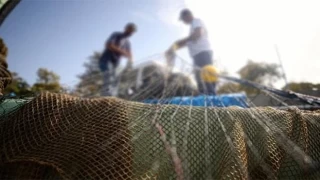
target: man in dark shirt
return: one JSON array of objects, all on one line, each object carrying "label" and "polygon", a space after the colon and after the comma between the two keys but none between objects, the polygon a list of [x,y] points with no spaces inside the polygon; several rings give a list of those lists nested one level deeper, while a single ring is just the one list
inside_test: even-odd
[{"label": "man in dark shirt", "polygon": [[121,56],[122,57],[126,57],[128,60],[128,65],[131,66],[132,62],[132,56],[131,52],[130,43],[128,39],[130,37],[135,33],[137,29],[134,23],[128,23],[125,27],[125,28],[124,32],[116,32],[111,35],[107,41],[105,46],[105,50],[102,55],[99,61],[99,65],[101,70],[103,73],[103,84],[102,91],[101,95],[112,95],[112,91],[111,93],[110,90],[109,86],[113,84],[113,86],[116,86],[116,82],[115,73],[116,69],[119,65]]}]

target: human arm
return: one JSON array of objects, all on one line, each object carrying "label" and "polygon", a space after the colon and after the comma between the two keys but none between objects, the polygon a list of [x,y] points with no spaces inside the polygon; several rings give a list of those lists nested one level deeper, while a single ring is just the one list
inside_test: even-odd
[{"label": "human arm", "polygon": [[127,54],[127,56],[126,56],[128,60],[128,61],[132,63],[133,60],[131,48],[131,45],[129,41],[126,41],[125,48],[124,48]]},{"label": "human arm", "polygon": [[192,33],[187,37],[183,39],[177,41],[173,44],[176,46],[176,50],[182,48],[186,46],[189,41],[196,41],[201,37],[203,30],[203,28],[201,27],[196,27]]},{"label": "human arm", "polygon": [[131,58],[131,53],[125,50],[123,50],[117,46],[113,43],[109,43],[108,45],[107,43],[107,49],[109,49],[109,50],[117,52],[122,55],[128,58]]},{"label": "human arm", "polygon": [[125,49],[128,54],[127,59],[128,60],[127,63],[127,68],[130,69],[132,68],[133,63],[133,59],[131,49],[131,45],[129,41],[127,41],[125,45]]},{"label": "human arm", "polygon": [[177,50],[181,48],[185,47],[190,40],[190,37],[185,37],[187,38],[184,38],[175,42],[173,45],[174,50]]},{"label": "human arm", "polygon": [[110,50],[111,51],[116,52],[128,58],[132,56],[131,55],[130,51],[128,51],[128,48],[123,49],[116,45],[116,42],[120,40],[121,40],[119,36],[119,34],[115,33],[113,34],[112,34],[106,43],[106,49]]},{"label": "human arm", "polygon": [[204,27],[204,26],[201,20],[197,19],[195,19],[192,24],[192,29],[193,29],[190,35],[189,36],[177,41],[171,46],[167,52],[170,53],[172,53],[177,50],[184,47],[189,43],[187,42],[196,41],[203,35]]},{"label": "human arm", "polygon": [[190,41],[190,37],[186,37],[186,38],[179,40],[174,43],[169,48],[166,52],[166,56],[171,56],[169,57],[174,56],[175,51],[176,51],[186,46],[189,41]]},{"label": "human arm", "polygon": [[172,56],[176,50],[177,50],[186,46],[186,45],[189,40],[188,38],[184,38],[184,39],[179,40],[174,43],[173,42],[173,46],[172,44],[166,52],[165,52],[167,56]]}]

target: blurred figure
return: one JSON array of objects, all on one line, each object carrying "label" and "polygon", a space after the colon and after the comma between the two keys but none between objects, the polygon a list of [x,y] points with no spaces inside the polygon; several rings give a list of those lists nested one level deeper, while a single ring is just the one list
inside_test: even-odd
[{"label": "blurred figure", "polygon": [[109,96],[112,95],[111,88],[116,86],[117,85],[117,81],[115,76],[116,74],[116,70],[119,65],[121,57],[125,57],[129,60],[128,61],[127,67],[131,67],[133,59],[132,58],[130,43],[128,39],[137,31],[136,25],[132,23],[128,23],[125,27],[124,32],[116,32],[111,35],[107,41],[105,45],[105,49],[99,61],[99,65],[101,70],[103,73],[103,83],[101,95],[105,96]]},{"label": "blurred figure", "polygon": [[200,93],[214,95],[216,94],[216,82],[204,82],[201,78],[200,72],[200,68],[210,65],[212,65],[213,61],[213,52],[210,45],[209,41],[206,27],[200,19],[194,17],[191,11],[187,9],[183,9],[180,14],[180,18],[185,24],[190,25],[190,35],[184,39],[176,41],[170,48],[166,53],[167,57],[172,57],[175,50],[182,48],[187,46],[190,54],[194,61],[194,66],[196,66],[195,73],[198,89]]}]

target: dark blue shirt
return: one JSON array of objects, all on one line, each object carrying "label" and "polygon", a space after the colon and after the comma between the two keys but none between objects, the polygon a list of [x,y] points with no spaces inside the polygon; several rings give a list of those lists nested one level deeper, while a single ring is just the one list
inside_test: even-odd
[{"label": "dark blue shirt", "polygon": [[[121,49],[126,51],[129,52],[130,52],[130,43],[127,38],[123,33],[120,32],[116,32],[112,34],[107,41],[108,46],[110,43],[114,44]],[[108,49],[107,48],[105,53],[107,53],[112,59],[113,60],[119,60],[121,56],[121,54],[117,52]]]}]

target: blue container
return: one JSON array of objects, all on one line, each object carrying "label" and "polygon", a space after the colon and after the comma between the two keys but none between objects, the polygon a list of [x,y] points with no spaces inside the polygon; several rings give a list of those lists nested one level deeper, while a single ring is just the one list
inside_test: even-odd
[{"label": "blue container", "polygon": [[247,98],[245,94],[243,93],[238,93],[236,94],[228,94],[212,96],[201,95],[201,96],[180,97],[176,97],[165,99],[158,100],[156,99],[150,99],[143,101],[144,103],[155,104],[170,104],[181,105],[185,105],[189,106],[190,105],[194,106],[209,107],[220,107],[237,106],[245,108],[248,107],[247,102]]}]

